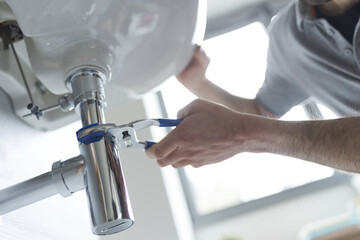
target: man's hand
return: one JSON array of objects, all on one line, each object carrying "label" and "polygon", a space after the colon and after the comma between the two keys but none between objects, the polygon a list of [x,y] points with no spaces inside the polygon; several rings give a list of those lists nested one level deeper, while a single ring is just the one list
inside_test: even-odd
[{"label": "man's hand", "polygon": [[[163,140],[149,148],[146,152],[150,158],[156,158],[161,167],[171,165],[176,168],[190,165],[197,167],[222,161],[244,150],[249,151],[257,145],[250,141],[257,131],[256,121],[251,120],[254,116],[241,114],[219,105],[202,100],[196,100],[179,112],[178,117],[184,119],[177,127],[166,136]],[[241,136],[235,135],[241,131]],[[261,117],[255,117],[257,120]]]},{"label": "man's hand", "polygon": [[150,147],[146,152],[150,158],[156,158],[160,166],[166,166],[171,165],[176,168],[188,165],[196,167],[219,162],[241,152],[265,152],[279,154],[306,160],[345,171],[360,173],[360,118],[356,117],[331,120],[309,121],[281,121],[252,115],[242,114],[216,104],[202,100],[195,100],[179,112],[178,117],[185,119],[160,142]]},{"label": "man's hand", "polygon": [[200,46],[197,46],[195,50],[194,55],[189,65],[185,68],[183,72],[176,76],[179,82],[196,95],[198,95],[203,85],[208,81],[205,76],[206,71],[210,61],[209,57],[206,54],[201,48]]}]

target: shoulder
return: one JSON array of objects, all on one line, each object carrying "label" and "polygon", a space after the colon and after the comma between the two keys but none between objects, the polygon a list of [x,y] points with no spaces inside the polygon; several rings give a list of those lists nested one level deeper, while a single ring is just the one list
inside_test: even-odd
[{"label": "shoulder", "polygon": [[290,53],[286,50],[290,50],[295,47],[296,49],[300,39],[303,37],[301,32],[298,27],[297,14],[297,5],[298,1],[292,1],[276,15],[270,24],[268,28],[269,36],[268,61],[269,62],[273,58],[278,58],[280,53],[281,57],[284,51]]},{"label": "shoulder", "polygon": [[297,1],[291,1],[288,5],[281,10],[279,12],[272,20],[268,27],[269,34],[275,33],[279,31],[284,30],[290,27],[294,28],[297,26],[296,15],[296,7]]}]

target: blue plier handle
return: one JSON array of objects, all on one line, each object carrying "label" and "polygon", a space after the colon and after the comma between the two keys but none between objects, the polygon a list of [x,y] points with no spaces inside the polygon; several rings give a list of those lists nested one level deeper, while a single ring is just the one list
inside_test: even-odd
[{"label": "blue plier handle", "polygon": [[[173,127],[178,125],[183,119],[157,119],[157,120],[159,123],[159,127]],[[157,143],[156,142],[150,141],[145,141],[145,145],[144,148],[147,149],[153,145]]]},{"label": "blue plier handle", "polygon": [[122,125],[108,124],[93,124],[82,128],[76,133],[77,135],[78,141],[85,144],[89,144],[101,140],[106,134],[112,136],[119,143],[122,148],[148,148],[155,144],[155,142],[149,141],[141,142],[137,140],[136,131],[152,126],[165,127],[171,127],[176,126],[184,119],[145,119],[136,121],[126,124]]}]

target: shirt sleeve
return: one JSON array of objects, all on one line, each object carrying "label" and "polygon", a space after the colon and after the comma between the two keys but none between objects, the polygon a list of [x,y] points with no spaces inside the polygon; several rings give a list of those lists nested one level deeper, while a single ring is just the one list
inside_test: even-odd
[{"label": "shirt sleeve", "polygon": [[[294,51],[296,50],[289,51],[289,39],[293,40],[290,35],[291,28],[296,26],[295,20],[289,21],[294,17],[288,14],[277,17],[272,23],[269,32],[269,44],[267,56],[267,68],[265,76],[265,80],[262,86],[259,90],[256,97],[256,102],[261,113],[266,116],[279,118],[289,111],[293,107],[305,101],[309,97],[307,91],[304,91],[304,84],[302,84],[302,78],[298,74],[299,63],[297,55]],[[289,22],[293,22],[292,27],[289,26]]]},{"label": "shirt sleeve", "polygon": [[294,59],[294,54],[287,53],[283,46],[284,43],[282,37],[283,33],[278,31],[279,26],[274,26],[269,33],[269,44],[267,56],[267,66],[264,83],[257,93],[256,100],[260,111],[266,116],[279,118],[289,111],[293,107],[308,99],[308,94],[303,89],[300,77],[296,75],[297,70],[295,65],[298,64],[296,59]]},{"label": "shirt sleeve", "polygon": [[270,74],[266,74],[265,80],[256,97],[256,101],[262,114],[266,116],[279,118],[289,111],[293,107],[301,103],[307,99],[308,95],[303,92],[301,88],[297,87],[295,83],[292,83],[290,79],[284,79],[279,76],[270,76]]}]

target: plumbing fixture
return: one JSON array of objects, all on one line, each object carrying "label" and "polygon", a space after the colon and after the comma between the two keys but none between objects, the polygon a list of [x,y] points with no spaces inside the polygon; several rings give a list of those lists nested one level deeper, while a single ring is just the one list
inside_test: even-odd
[{"label": "plumbing fixture", "polygon": [[82,156],[78,156],[64,161],[59,161],[54,163],[51,171],[4,189],[0,191],[0,215],[2,215],[54,195],[58,193],[65,197],[69,196],[73,193],[83,189],[83,170],[84,161]]},{"label": "plumbing fixture", "polygon": [[[45,113],[58,109],[60,109],[64,112],[68,112],[73,110],[74,108],[74,103],[72,94],[66,94],[64,95],[59,97],[58,100],[58,104],[41,109],[37,109],[38,113],[40,116]],[[30,104],[26,107],[30,110],[35,107],[31,104]],[[31,110],[31,113],[22,116],[24,117],[28,117],[32,115],[34,115],[34,114]]]},{"label": "plumbing fixture", "polygon": [[93,233],[99,235],[112,234],[127,229],[133,225],[134,219],[118,152],[118,145],[124,148],[147,148],[155,142],[138,142],[136,135],[136,131],[152,126],[166,127],[177,126],[183,119],[150,119],[135,121],[124,125],[106,124],[104,113],[106,107],[104,85],[107,79],[100,69],[92,68],[82,68],[70,74],[66,82],[72,93],[61,99],[66,99],[74,105],[77,113],[79,113],[84,127],[77,132],[79,143],[80,155],[65,161],[59,161],[54,163],[51,171],[0,191],[0,216],[58,193],[64,197],[70,196],[75,192],[85,189],[87,195]]},{"label": "plumbing fixture", "polygon": [[1,23],[0,24],[0,38],[2,39],[3,45],[4,50],[8,50],[10,45],[15,42],[19,41],[23,39],[23,34],[17,22],[15,21],[5,21]]},{"label": "plumbing fixture", "polygon": [[[92,143],[79,145],[80,152],[85,161],[84,170],[84,184],[88,199],[93,232],[98,235],[115,233],[127,229],[132,225],[134,220],[129,198],[125,182],[122,171],[118,150],[114,141],[110,138],[106,137]],[[67,84],[71,90],[76,111],[80,114],[82,123],[84,127],[94,123],[105,124],[105,118],[103,110],[106,106],[104,90],[103,86],[107,80],[104,75],[100,70],[87,68],[88,69],[81,69],[70,75],[67,80]]]},{"label": "plumbing fixture", "polygon": [[[180,72],[190,61],[195,47],[202,39],[205,29],[205,0],[165,0],[135,1],[115,0],[103,1],[71,0],[65,0],[60,3],[56,0],[36,0],[32,1],[20,0],[0,0],[0,21],[16,19],[25,40],[14,44],[19,52],[17,57],[0,50],[0,74],[2,78],[0,86],[9,95],[17,115],[33,127],[44,129],[54,129],[76,120],[71,112],[73,108],[80,117],[83,127],[95,124],[106,126],[104,111],[107,105],[115,105],[140,96],[159,85],[171,76]],[[86,143],[79,142],[80,156],[54,163],[51,171],[13,186],[0,190],[0,215],[7,213],[58,193],[64,197],[84,189],[87,196],[93,233],[100,235],[112,234],[126,229],[132,226],[134,219],[120,161],[117,139],[113,134],[94,134]],[[32,100],[28,107],[35,116],[39,116],[46,112],[40,122],[30,116],[24,107],[26,92]],[[124,136],[128,146],[134,146],[138,143],[133,132],[128,131]],[[11,67],[17,64],[23,67],[20,77],[18,69]],[[50,104],[45,109],[35,106],[34,101],[40,105]],[[29,85],[20,80],[26,75]],[[7,40],[2,40],[1,44],[9,47]]]},{"label": "plumbing fixture", "polygon": [[[85,189],[87,195],[93,233],[99,235],[105,235],[115,233],[127,229],[133,225],[134,219],[119,156],[117,144],[112,137],[102,137],[101,139],[95,138],[86,144],[82,143],[79,144],[80,156],[61,162],[61,161],[54,163],[51,171],[21,183],[14,185],[0,191],[0,215],[2,215],[58,193],[65,197],[69,196],[73,193],[83,189]],[[107,79],[100,69],[93,68],[83,68],[73,72],[67,79],[67,84],[70,90],[76,111],[80,114],[81,120],[84,127],[96,123],[101,124],[105,124],[104,110],[106,106],[104,89],[103,86]]]}]

